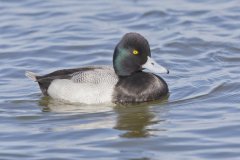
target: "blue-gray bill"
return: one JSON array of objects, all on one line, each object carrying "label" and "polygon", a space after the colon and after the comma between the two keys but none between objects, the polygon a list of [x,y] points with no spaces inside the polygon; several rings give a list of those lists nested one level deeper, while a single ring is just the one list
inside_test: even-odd
[{"label": "blue-gray bill", "polygon": [[159,64],[154,60],[150,57],[148,55],[148,58],[145,64],[142,65],[143,70],[144,69],[148,69],[150,71],[154,73],[164,73],[169,74],[169,70]]}]

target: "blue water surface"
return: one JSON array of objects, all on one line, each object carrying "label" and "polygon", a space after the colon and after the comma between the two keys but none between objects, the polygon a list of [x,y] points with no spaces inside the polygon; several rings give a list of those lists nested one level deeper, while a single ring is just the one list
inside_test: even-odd
[{"label": "blue water surface", "polygon": [[[74,0],[65,1],[55,0],[0,0],[0,129],[0,159],[12,160],[19,159],[29,160],[66,159],[70,160],[85,159],[157,159],[183,160],[202,159],[240,159],[240,54],[240,4],[238,0],[173,0],[165,1],[151,0],[147,1],[131,0],[113,1],[101,0],[82,1]],[[168,83],[170,91],[169,97],[155,102],[127,106],[99,105],[92,106],[64,104],[53,101],[42,96],[37,84],[24,77],[24,72],[28,70],[43,74],[59,69],[91,65],[112,65],[112,56],[114,48],[123,35],[128,32],[137,32],[145,36],[149,40],[153,58],[171,71],[169,75],[161,75]]]}]

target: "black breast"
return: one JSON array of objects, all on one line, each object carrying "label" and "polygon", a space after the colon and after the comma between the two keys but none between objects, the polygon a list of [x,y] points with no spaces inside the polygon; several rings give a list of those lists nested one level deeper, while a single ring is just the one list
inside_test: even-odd
[{"label": "black breast", "polygon": [[150,73],[142,72],[137,72],[130,76],[124,77],[120,77],[118,82],[115,87],[113,97],[113,102],[116,103],[133,103],[149,101],[156,100],[160,98],[168,93],[168,87],[166,82],[160,77],[156,75]]}]

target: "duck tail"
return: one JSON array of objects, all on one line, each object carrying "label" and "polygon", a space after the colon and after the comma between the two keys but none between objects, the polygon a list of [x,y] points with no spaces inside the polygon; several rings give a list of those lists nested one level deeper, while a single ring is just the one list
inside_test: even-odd
[{"label": "duck tail", "polygon": [[26,76],[32,80],[35,81],[37,81],[37,77],[36,79],[37,74],[29,71],[27,71],[25,72],[25,76]]}]

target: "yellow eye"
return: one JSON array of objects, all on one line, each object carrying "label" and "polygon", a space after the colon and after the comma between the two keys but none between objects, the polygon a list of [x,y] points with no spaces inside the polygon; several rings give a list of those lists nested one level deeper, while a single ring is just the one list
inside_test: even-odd
[{"label": "yellow eye", "polygon": [[139,54],[138,50],[136,50],[134,49],[132,53],[135,55]]}]

